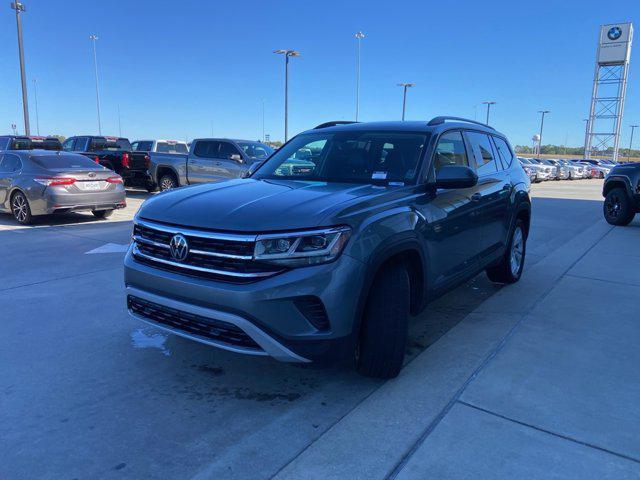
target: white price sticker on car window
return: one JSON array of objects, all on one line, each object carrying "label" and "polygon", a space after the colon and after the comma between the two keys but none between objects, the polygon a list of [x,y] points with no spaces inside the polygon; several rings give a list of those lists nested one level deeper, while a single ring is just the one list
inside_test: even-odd
[{"label": "white price sticker on car window", "polygon": [[372,177],[370,177],[374,180],[386,180],[387,176],[387,172],[379,171],[377,171],[372,173]]}]

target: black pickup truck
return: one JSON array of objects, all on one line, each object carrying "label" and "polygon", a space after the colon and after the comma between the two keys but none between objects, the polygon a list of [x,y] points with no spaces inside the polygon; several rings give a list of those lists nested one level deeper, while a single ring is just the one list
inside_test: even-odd
[{"label": "black pickup truck", "polygon": [[56,137],[31,136],[9,135],[0,136],[0,150],[32,150],[37,149],[58,151],[62,149],[60,140]]},{"label": "black pickup truck", "polygon": [[136,186],[153,190],[152,180],[149,174],[149,155],[145,152],[134,152],[128,138],[100,136],[74,136],[65,140],[62,145],[63,151],[77,152],[87,156],[103,166],[115,172],[121,176],[127,186]]},{"label": "black pickup truck", "polygon": [[633,219],[636,213],[640,212],[640,163],[629,163],[617,165],[613,168],[607,176],[603,186],[603,195],[605,198],[603,208],[604,217],[607,222],[613,225],[624,226],[629,224]]}]

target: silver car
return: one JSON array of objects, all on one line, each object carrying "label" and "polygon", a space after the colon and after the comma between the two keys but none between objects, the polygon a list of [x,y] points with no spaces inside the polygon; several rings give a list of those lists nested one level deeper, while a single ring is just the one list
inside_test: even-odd
[{"label": "silver car", "polygon": [[14,218],[21,224],[30,224],[33,216],[38,215],[76,211],[90,211],[98,218],[106,218],[116,209],[126,207],[125,189],[121,177],[84,156],[78,154],[40,150],[31,151],[0,151],[0,211],[13,214]]}]

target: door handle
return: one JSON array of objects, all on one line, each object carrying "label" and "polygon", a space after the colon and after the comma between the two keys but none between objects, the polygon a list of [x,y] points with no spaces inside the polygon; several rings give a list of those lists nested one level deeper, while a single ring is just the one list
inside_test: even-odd
[{"label": "door handle", "polygon": [[479,202],[481,200],[482,196],[480,193],[475,193],[470,197],[471,201],[475,202]]}]

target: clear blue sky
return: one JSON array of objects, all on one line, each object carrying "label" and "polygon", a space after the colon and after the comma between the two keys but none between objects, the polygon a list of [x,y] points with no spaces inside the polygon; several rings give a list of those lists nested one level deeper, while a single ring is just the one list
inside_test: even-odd
[{"label": "clear blue sky", "polygon": [[[362,44],[361,120],[400,119],[401,91],[397,82],[414,82],[418,85],[409,92],[407,119],[428,119],[440,113],[474,118],[474,105],[479,119],[484,119],[483,100],[495,100],[491,122],[515,143],[528,145],[539,124],[539,108],[553,111],[545,122],[545,143],[581,145],[591,90],[598,26],[604,23],[634,21],[637,30],[628,86],[622,145],[628,145],[630,123],[640,123],[640,1],[540,0],[536,2],[504,1],[334,1],[310,2],[298,0],[246,1],[76,1],[24,0],[27,9],[23,21],[33,133],[36,129],[32,78],[37,77],[41,133],[66,135],[97,133],[91,33],[97,33],[104,134],[118,134],[117,106],[121,105],[122,133],[132,139],[143,137],[180,138],[213,135],[257,139],[261,134],[261,105],[264,98],[266,113],[266,131],[274,140],[283,138],[283,58],[272,53],[277,48],[299,49],[303,56],[292,60],[290,75],[290,135],[328,120],[354,118],[356,30],[367,34]],[[22,124],[18,59],[13,11],[5,1],[0,6],[0,132],[9,132],[11,123]]]}]

